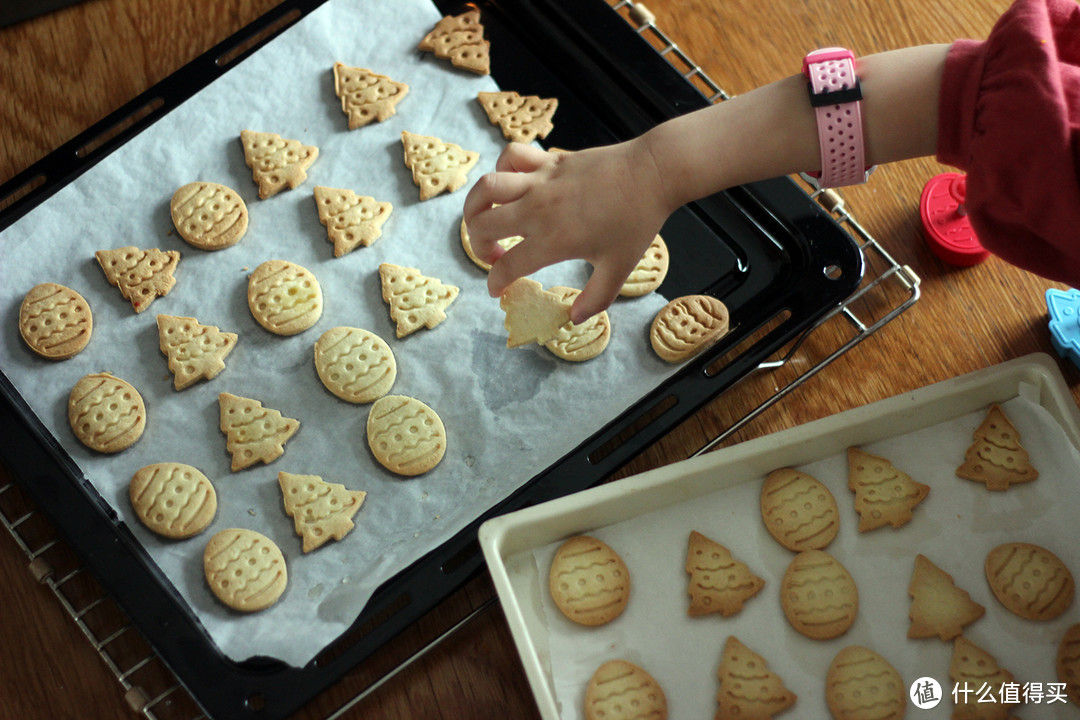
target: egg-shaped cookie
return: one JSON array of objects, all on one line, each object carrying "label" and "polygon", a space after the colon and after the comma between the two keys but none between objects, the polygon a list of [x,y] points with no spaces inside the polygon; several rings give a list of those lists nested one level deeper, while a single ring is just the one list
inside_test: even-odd
[{"label": "egg-shaped cookie", "polygon": [[387,393],[395,382],[397,367],[394,355],[389,345],[377,335],[369,331],[359,328],[340,326],[326,331],[314,345],[314,360],[318,376],[325,387],[337,397],[352,403],[366,403],[374,401]]},{"label": "egg-shaped cookie", "polygon": [[269,260],[258,266],[249,278],[247,294],[249,308],[255,320],[263,327],[274,334],[288,336],[300,333],[312,327],[322,315],[323,299],[320,283],[311,272],[298,264],[282,260]]},{"label": "egg-shaped cookie", "polygon": [[1065,691],[1070,701],[1076,705],[1080,705],[1080,622],[1070,626],[1066,631],[1059,644],[1056,656],[1056,672],[1058,682],[1065,684]]},{"label": "egg-shaped cookie", "polygon": [[837,535],[839,527],[839,510],[834,496],[826,486],[814,477],[791,468],[782,468],[769,473],[761,487],[760,508],[763,522],[770,535],[786,548],[797,552],[825,549]]},{"label": "egg-shaped cookie", "polygon": [[668,715],[666,697],[659,683],[643,668],[624,660],[613,660],[604,663],[597,669],[587,685],[585,693],[584,713],[586,720],[665,720]]},{"label": "egg-shaped cookie", "polygon": [[781,583],[781,604],[786,617],[794,629],[808,638],[819,640],[828,640],[844,634],[856,620],[858,606],[858,592],[854,579],[840,562],[824,551],[810,550],[798,554],[788,566]]},{"label": "egg-shaped cookie", "polygon": [[19,332],[30,349],[40,356],[49,359],[58,360],[70,358],[85,348],[91,337],[93,326],[92,315],[89,304],[79,293],[63,285],[49,282],[36,285],[24,296],[19,313]]},{"label": "egg-shaped cookie", "polygon": [[197,468],[179,462],[162,462],[140,468],[133,476],[129,484],[129,498],[139,520],[155,533],[170,539],[181,539],[191,537],[205,530],[214,518],[217,509],[216,492],[210,480]]},{"label": "egg-shaped cookie", "polygon": [[729,313],[725,304],[717,298],[705,295],[690,295],[673,299],[656,314],[650,328],[650,340],[653,350],[661,359],[673,363],[685,361],[697,355],[720,340],[729,331]]},{"label": "egg-shaped cookie", "polygon": [[984,566],[987,581],[994,595],[1003,606],[1020,617],[1032,620],[1051,620],[1061,615],[1072,603],[1075,589],[1073,576],[1060,558],[1045,548],[1031,543],[1013,542],[996,546],[987,556]]},{"label": "egg-shaped cookie", "polygon": [[116,453],[129,447],[140,438],[145,428],[147,412],[144,402],[138,391],[129,383],[108,373],[96,373],[82,377],[72,388],[68,401],[68,415],[69,423],[75,435],[84,446],[102,453]]},{"label": "egg-shaped cookie", "polygon": [[[611,336],[611,324],[607,311],[601,311],[580,324],[567,323],[558,330],[555,337],[544,343],[544,347],[559,358],[573,362],[582,362],[596,357],[607,347]],[[563,303],[571,303],[581,291],[574,288],[555,286],[548,291],[558,296]]]},{"label": "egg-shaped cookie", "polygon": [[549,572],[549,591],[556,606],[571,621],[588,626],[598,626],[612,621],[624,611],[630,596],[630,575],[626,565],[618,553],[603,541],[590,536],[575,536],[564,542],[555,553]]},{"label": "egg-shaped cookie", "polygon": [[447,448],[446,430],[441,419],[435,411],[424,403],[414,398],[400,395],[387,395],[375,401],[369,412],[366,428],[369,446],[376,460],[393,473],[406,476],[416,476],[430,471],[442,460]]},{"label": "egg-shaped cookie", "polygon": [[205,250],[220,250],[236,244],[245,235],[248,224],[248,209],[239,193],[221,184],[210,182],[191,182],[177,189],[172,196],[170,203],[170,214],[175,227],[182,238],[195,247]]},{"label": "egg-shaped cookie", "polygon": [[902,718],[906,712],[907,698],[907,688],[898,672],[885,658],[870,649],[859,646],[850,646],[840,651],[829,666],[826,676],[826,700],[832,716],[837,720],[884,720],[890,718]]},{"label": "egg-shaped cookie", "polygon": [[211,591],[226,606],[242,612],[253,612],[265,609],[276,603],[287,586],[288,578],[286,561],[279,547],[265,535],[248,529],[230,528],[219,532],[212,537],[205,547],[203,558],[204,574]]},{"label": "egg-shaped cookie", "polygon": [[620,289],[619,295],[623,297],[641,297],[659,288],[667,274],[670,262],[670,255],[666,244],[660,235],[656,235],[645,252]]}]

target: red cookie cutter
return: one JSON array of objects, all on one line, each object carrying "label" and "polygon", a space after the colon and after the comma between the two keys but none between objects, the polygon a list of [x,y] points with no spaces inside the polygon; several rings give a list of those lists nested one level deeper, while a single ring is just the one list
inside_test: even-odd
[{"label": "red cookie cutter", "polygon": [[966,192],[966,176],[958,173],[945,173],[933,177],[924,187],[920,200],[920,214],[925,236],[932,251],[943,261],[952,265],[967,267],[975,265],[985,260],[990,254],[980,243],[967,215],[965,206]]}]

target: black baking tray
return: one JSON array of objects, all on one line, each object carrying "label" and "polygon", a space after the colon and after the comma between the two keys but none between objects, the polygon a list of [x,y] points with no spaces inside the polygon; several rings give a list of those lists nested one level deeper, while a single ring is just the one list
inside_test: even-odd
[{"label": "black baking tray", "polygon": [[[595,486],[843,303],[861,284],[864,258],[853,238],[790,178],[779,178],[729,190],[679,209],[661,231],[671,251],[671,268],[660,291],[667,299],[700,292],[718,296],[730,307],[733,329],[720,343],[696,358],[590,438],[578,443],[564,456],[446,542],[381,586],[350,629],[306,666],[297,669],[268,657],[235,662],[220,654],[196,617],[56,438],[47,431],[5,375],[0,371],[0,459],[50,518],[210,718],[285,718],[378,650],[483,569],[476,531],[485,519]],[[559,99],[556,128],[546,140],[548,146],[571,150],[629,139],[664,120],[709,105],[709,100],[604,0],[478,0],[487,36],[491,41],[492,75],[502,88]],[[326,0],[287,0],[255,23],[191,63],[0,188],[0,201],[15,196],[0,213],[0,232],[112,151],[216,78],[232,63],[259,49],[250,39],[268,40]],[[432,0],[443,14],[456,14],[466,8],[459,2]],[[75,152],[92,145],[93,153]]]}]

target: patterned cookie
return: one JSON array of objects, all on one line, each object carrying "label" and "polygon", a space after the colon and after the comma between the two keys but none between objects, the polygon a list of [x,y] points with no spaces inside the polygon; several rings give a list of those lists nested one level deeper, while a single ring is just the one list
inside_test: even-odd
[{"label": "patterned cookie", "polygon": [[558,107],[558,100],[554,98],[543,98],[533,95],[523,96],[514,91],[502,91],[498,92],[479,92],[477,98],[492,124],[498,125],[506,139],[529,144],[538,138],[545,138],[553,128],[552,117]]},{"label": "patterned cookie", "polygon": [[340,257],[360,246],[368,247],[382,235],[381,229],[393,210],[392,204],[388,202],[380,202],[371,197],[357,195],[351,190],[317,186],[313,189],[320,221],[327,229],[328,240],[333,244],[335,257]]},{"label": "patterned cookie", "polygon": [[957,686],[956,705],[951,717],[957,720],[1005,720],[1009,715],[1011,704],[1002,702],[1002,685],[1014,683],[1014,676],[1008,671],[1000,667],[993,656],[964,637],[956,637],[949,672],[949,676]]},{"label": "patterned cookie", "polygon": [[249,308],[255,320],[263,327],[274,334],[288,336],[302,332],[313,326],[321,316],[323,308],[323,298],[320,284],[312,273],[298,264],[281,260],[270,260],[259,265],[249,278],[247,296]]},{"label": "patterned cookie", "polygon": [[447,442],[446,431],[441,419],[433,409],[417,399],[399,395],[383,396],[372,405],[367,422],[367,437],[370,449],[378,462],[397,475],[414,476],[426,473],[438,465],[446,452]]},{"label": "patterned cookie", "polygon": [[98,373],[84,376],[75,384],[70,393],[68,403],[68,419],[75,436],[87,447],[102,453],[116,453],[129,447],[141,437],[146,425],[146,409],[142,397],[131,384],[108,373]]},{"label": "patterned cookie", "polygon": [[1070,701],[1075,705],[1080,705],[1080,622],[1070,626],[1066,631],[1059,644],[1056,656],[1056,672],[1058,682],[1065,683],[1065,691]]},{"label": "patterned cookie", "polygon": [[766,660],[743,644],[734,636],[729,636],[724,646],[718,673],[720,689],[717,694],[718,710],[715,720],[728,720],[732,718],[742,718],[748,720],[769,720],[792,706],[798,697],[785,687],[781,678],[769,669]]},{"label": "patterned cookie", "polygon": [[[544,343],[544,347],[561,359],[574,362],[583,362],[596,357],[607,347],[611,334],[611,323],[607,312],[603,310],[579,325],[568,322],[559,328],[554,338]],[[580,294],[580,290],[572,288],[556,286],[549,289],[551,293],[558,296],[564,304],[572,304],[575,298]]]},{"label": "patterned cookie", "polygon": [[799,554],[791,562],[782,580],[781,601],[785,615],[793,628],[808,638],[819,640],[828,640],[844,634],[856,620],[858,606],[858,591],[853,578],[840,562],[824,551],[810,550]]},{"label": "patterned cookie", "polygon": [[404,150],[404,163],[412,172],[413,181],[420,189],[420,201],[426,200],[434,197],[443,192],[453,192],[465,185],[468,180],[467,174],[478,162],[479,154],[434,137],[419,135],[403,131],[401,137]]},{"label": "patterned cookie", "polygon": [[650,339],[654,352],[663,360],[674,363],[689,359],[700,353],[720,340],[729,331],[729,314],[726,306],[718,299],[704,295],[693,295],[676,298],[660,310],[653,320],[650,330]]},{"label": "patterned cookie", "polygon": [[141,250],[133,246],[127,246],[122,248],[96,252],[95,256],[103,270],[109,283],[119,288],[123,297],[129,300],[137,313],[144,311],[157,297],[166,295],[176,283],[174,275],[180,258],[178,251],[162,251],[158,249]]},{"label": "patterned cookie", "polygon": [[570,322],[570,306],[561,295],[551,291],[545,291],[540,283],[529,278],[523,277],[516,280],[507,287],[500,298],[500,306],[506,314],[504,325],[508,332],[507,347],[511,348],[535,342],[542,344],[546,343],[557,337],[560,329]]},{"label": "patterned cookie", "polygon": [[452,65],[484,76],[490,73],[489,42],[484,39],[484,29],[480,19],[480,10],[473,9],[457,16],[447,16],[440,19],[433,29],[422,39],[418,46],[421,51],[432,52],[439,58],[449,60]]},{"label": "patterned cookie", "polygon": [[985,419],[974,432],[974,441],[965,453],[965,462],[955,471],[959,477],[985,484],[988,490],[1005,491],[1013,484],[1029,482],[1038,478],[1038,471],[1031,465],[1028,453],[1020,444],[1020,435],[999,406],[995,404],[990,407]]},{"label": "patterned cookie", "polygon": [[282,552],[274,542],[260,533],[245,529],[234,528],[221,531],[213,536],[205,547],[203,559],[205,577],[212,592],[221,602],[233,609],[244,612],[254,612],[268,608],[278,600],[287,586],[287,566]]},{"label": "patterned cookie", "polygon": [[318,159],[318,147],[305,145],[294,139],[283,139],[279,134],[243,130],[240,135],[244,151],[245,162],[252,171],[253,178],[258,187],[260,200],[269,198],[285,188],[294,189],[307,179],[306,170]]},{"label": "patterned cookie", "polygon": [[878,653],[862,646],[850,646],[841,650],[835,657],[829,667],[826,676],[826,700],[831,713],[836,720],[883,720],[887,718],[901,718],[905,715],[907,703],[907,687],[894,667]]},{"label": "patterned cookie", "polygon": [[[472,262],[486,272],[491,270],[491,264],[484,261],[477,257],[472,248],[466,224],[463,217],[460,226],[460,235],[462,246],[466,254]],[[508,250],[520,243],[524,238],[521,236],[513,236],[496,241],[503,249]]]},{"label": "patterned cookie", "polygon": [[1054,553],[1040,546],[1028,543],[1013,542],[1000,545],[991,550],[985,561],[985,572],[988,583],[994,595],[1001,604],[1016,615],[1031,620],[1052,620],[1069,608],[1073,600],[1075,588],[1073,576],[1067,567]]},{"label": "patterned cookie", "polygon": [[396,360],[390,347],[382,338],[364,329],[349,327],[337,327],[326,331],[314,345],[314,360],[317,373],[324,386],[337,397],[352,403],[368,403],[380,398],[389,391],[396,378]]},{"label": "patterned cookie", "polygon": [[912,509],[926,498],[930,489],[927,485],[914,481],[911,477],[894,467],[889,460],[865,452],[852,446],[848,451],[849,465],[848,488],[855,493],[855,509],[860,514],[859,531],[865,532],[889,525],[895,528],[904,525],[912,519]]},{"label": "patterned cookie", "polygon": [[584,710],[585,720],[667,720],[667,706],[665,694],[655,679],[641,667],[624,660],[613,660],[604,663],[597,669],[586,687]]},{"label": "patterned cookie", "polygon": [[139,520],[157,534],[170,539],[184,539],[200,533],[209,526],[215,515],[217,507],[216,493],[213,484],[201,471],[189,465],[176,462],[164,462],[146,466],[138,470],[131,479],[129,485],[129,498]]},{"label": "patterned cookie", "polygon": [[300,424],[298,420],[282,416],[277,410],[263,407],[259,401],[226,393],[219,393],[220,429],[227,437],[227,449],[231,456],[231,470],[235,472],[251,466],[258,462],[269,463],[284,454],[284,445],[298,430]]},{"label": "patterned cookie", "polygon": [[909,612],[910,625],[906,637],[915,638],[939,637],[942,641],[949,641],[961,635],[965,626],[985,615],[985,607],[971,600],[969,593],[955,586],[953,578],[922,554],[918,554],[915,560],[913,573],[908,592],[912,599]]},{"label": "patterned cookie", "polygon": [[396,324],[396,334],[399,339],[425,327],[431,330],[446,319],[445,311],[458,295],[459,288],[444,283],[440,280],[425,276],[416,269],[382,262],[379,271],[383,300],[388,304],[391,318]]},{"label": "patterned cookie", "polygon": [[157,321],[159,336],[159,349],[168,357],[168,366],[174,377],[174,388],[178,391],[186,388],[201,379],[209,380],[217,376],[225,368],[224,359],[237,344],[238,334],[220,331],[216,326],[202,325],[194,318],[158,314]]},{"label": "patterned cookie", "polygon": [[585,626],[599,626],[612,621],[623,613],[630,596],[631,584],[629,570],[617,552],[601,540],[588,536],[576,536],[567,540],[557,549],[549,571],[549,592],[557,608],[571,621]]},{"label": "patterned cookie", "polygon": [[827,547],[836,536],[839,528],[839,511],[834,497],[825,485],[811,476],[790,468],[782,468],[772,472],[766,477],[761,490],[760,508],[763,522],[769,533],[783,546],[796,552]]},{"label": "patterned cookie", "polygon": [[409,86],[365,68],[347,66],[340,62],[336,62],[333,67],[335,93],[340,100],[342,110],[348,117],[348,126],[350,130],[360,128],[374,121],[382,122],[396,114],[396,107],[408,94]]},{"label": "patterned cookie", "polygon": [[303,552],[307,553],[320,547],[331,538],[340,541],[354,526],[352,519],[363,503],[367,493],[361,491],[350,491],[341,484],[332,484],[315,475],[297,475],[279,471],[279,484],[282,492],[285,512],[294,519],[294,530],[303,540]]},{"label": "patterned cookie", "polygon": [[688,612],[689,616],[699,616],[711,613],[719,613],[725,618],[740,611],[745,601],[758,593],[766,583],[763,579],[753,574],[747,566],[733,557],[729,549],[693,530],[689,538],[685,568],[690,577],[688,587],[690,602]]},{"label": "patterned cookie", "polygon": [[41,357],[57,360],[70,358],[85,348],[91,337],[93,324],[90,306],[79,293],[65,286],[49,282],[36,285],[26,294],[20,306],[19,317],[19,333],[30,349]]},{"label": "patterned cookie", "polygon": [[645,252],[620,289],[619,295],[625,297],[640,297],[656,290],[663,282],[666,277],[670,264],[670,255],[666,244],[660,235],[656,235]]},{"label": "patterned cookie", "polygon": [[173,223],[182,238],[195,247],[210,251],[223,249],[236,244],[246,233],[249,218],[247,206],[237,192],[223,185],[210,182],[192,182],[181,187],[174,192],[170,204],[170,212]]}]

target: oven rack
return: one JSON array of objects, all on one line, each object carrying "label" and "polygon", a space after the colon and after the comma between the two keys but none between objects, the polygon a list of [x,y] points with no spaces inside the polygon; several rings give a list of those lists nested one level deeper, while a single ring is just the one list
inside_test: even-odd
[{"label": "oven rack", "polygon": [[[82,566],[50,522],[21,491],[13,477],[0,466],[0,522],[29,560],[28,570],[37,582],[46,585],[115,677],[132,712],[151,720],[209,720],[196,703],[123,612]],[[818,190],[803,176],[806,192],[852,235],[863,257],[866,272],[856,292],[733,387],[740,387],[765,373],[777,383],[773,394],[732,422],[691,456],[713,450],[731,439],[740,429],[816,375],[837,358],[899,316],[920,298],[920,279],[909,267],[899,264],[857,220],[836,190]],[[657,27],[655,17],[644,4],[633,0],[604,0],[616,12],[711,103],[721,102],[731,97]],[[324,718],[337,720],[435,647],[498,603],[490,587],[488,597],[450,626],[434,632],[419,647]],[[772,324],[758,331],[750,341],[769,332]],[[813,347],[822,336],[827,336],[824,349]]]}]

